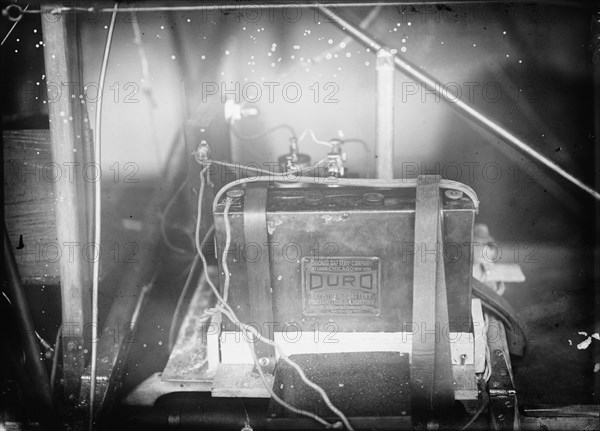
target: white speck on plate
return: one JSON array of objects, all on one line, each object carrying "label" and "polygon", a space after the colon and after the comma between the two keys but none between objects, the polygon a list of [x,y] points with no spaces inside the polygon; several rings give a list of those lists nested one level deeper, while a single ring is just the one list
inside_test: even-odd
[{"label": "white speck on plate", "polygon": [[587,340],[582,341],[581,343],[577,344],[577,348],[580,350],[587,349],[591,343],[592,341],[591,337],[589,337],[585,339]]}]

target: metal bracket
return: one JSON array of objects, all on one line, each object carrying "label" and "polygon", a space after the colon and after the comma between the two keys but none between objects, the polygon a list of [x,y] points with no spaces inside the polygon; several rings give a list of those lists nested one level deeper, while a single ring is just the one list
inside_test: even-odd
[{"label": "metal bracket", "polygon": [[488,388],[490,404],[491,425],[491,429],[496,430],[520,430],[520,425],[517,407],[517,398],[512,375],[512,371],[509,364],[509,354],[504,325],[493,317],[489,315],[488,322],[488,343],[491,353],[491,362],[492,372],[488,384]]}]

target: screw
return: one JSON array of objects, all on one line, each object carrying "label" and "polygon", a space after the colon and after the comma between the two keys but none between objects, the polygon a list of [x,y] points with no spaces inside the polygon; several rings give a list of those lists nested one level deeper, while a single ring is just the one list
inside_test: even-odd
[{"label": "screw", "polygon": [[226,196],[230,198],[239,198],[243,196],[244,196],[245,193],[244,190],[239,189],[235,189],[233,190],[227,191]]},{"label": "screw", "polygon": [[263,357],[259,358],[258,362],[260,366],[264,367],[268,365],[270,361],[268,357]]},{"label": "screw", "polygon": [[457,200],[463,197],[463,192],[462,192],[458,190],[449,189],[445,191],[445,196],[449,199],[453,200]]},{"label": "screw", "polygon": [[501,370],[500,373],[501,376],[505,376],[507,375],[507,371],[505,370]]},{"label": "screw", "polygon": [[505,405],[508,408],[512,408],[513,406],[513,405],[512,401],[507,401],[506,400]]},{"label": "screw", "polygon": [[74,342],[72,341],[67,344],[67,350],[71,352],[73,352],[77,350],[77,344]]},{"label": "screw", "polygon": [[496,417],[498,417],[498,420],[502,422],[503,420],[504,422],[505,416],[504,414],[500,414]]},{"label": "screw", "polygon": [[496,381],[493,381],[492,383],[492,387],[496,388],[500,387],[500,383]]},{"label": "screw", "polygon": [[209,159],[210,155],[210,148],[206,140],[202,139],[194,155],[196,160],[201,163]]},{"label": "screw", "polygon": [[382,202],[384,198],[384,195],[380,193],[364,193],[363,198],[368,205],[376,205]]},{"label": "screw", "polygon": [[500,350],[496,350],[495,353],[495,355],[499,357],[503,356],[503,352]]}]

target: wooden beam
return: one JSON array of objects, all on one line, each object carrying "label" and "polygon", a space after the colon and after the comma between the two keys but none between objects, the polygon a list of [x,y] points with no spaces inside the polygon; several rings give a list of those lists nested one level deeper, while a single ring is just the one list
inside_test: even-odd
[{"label": "wooden beam", "polygon": [[[88,232],[82,167],[85,137],[89,136],[84,125],[86,114],[85,99],[80,79],[81,63],[79,56],[80,41],[77,35],[76,15],[71,13],[57,15],[50,13],[55,7],[66,6],[66,3],[42,3],[42,29],[44,45],[45,72],[47,81],[52,161],[62,174],[54,184],[54,209],[56,220],[57,241],[63,252],[59,263],[62,300],[63,346],[63,385],[67,403],[77,403],[80,379],[84,369],[84,331],[89,332],[88,324],[90,312],[89,260],[85,258],[86,250],[93,259],[94,250],[88,242]],[[71,246],[74,253],[69,253]]]},{"label": "wooden beam", "polygon": [[49,130],[7,130],[3,132],[4,152],[4,170],[5,174],[4,191],[5,195],[4,206],[5,221],[11,242],[14,247],[15,258],[24,286],[35,285],[57,286],[59,282],[59,268],[58,261],[61,256],[56,237],[55,217],[53,209],[53,183],[54,171],[51,156]]}]

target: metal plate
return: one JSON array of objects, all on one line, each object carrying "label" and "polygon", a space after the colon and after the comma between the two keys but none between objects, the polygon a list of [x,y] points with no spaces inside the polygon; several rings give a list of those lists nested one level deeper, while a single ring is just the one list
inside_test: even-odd
[{"label": "metal plate", "polygon": [[319,258],[307,257],[302,258],[302,286],[303,314],[307,316],[340,315],[376,315],[380,313],[380,260],[376,257],[354,257]]}]

